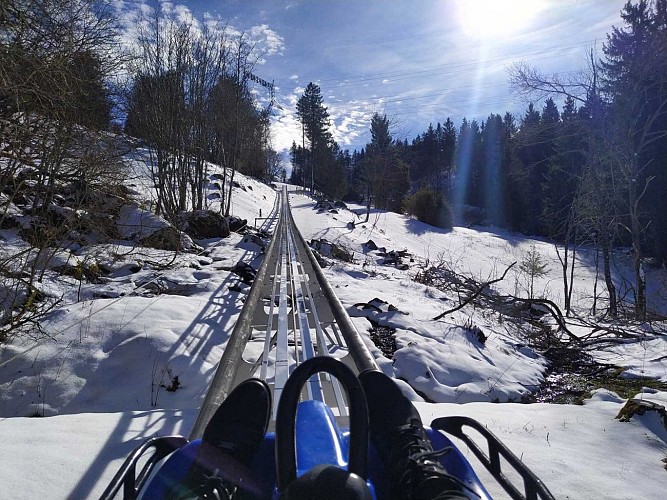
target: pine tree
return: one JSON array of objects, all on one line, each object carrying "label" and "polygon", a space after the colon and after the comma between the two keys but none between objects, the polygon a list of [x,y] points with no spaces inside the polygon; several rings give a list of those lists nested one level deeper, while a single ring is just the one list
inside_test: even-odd
[{"label": "pine tree", "polygon": [[492,114],[488,118],[484,127],[482,135],[482,143],[484,154],[483,184],[482,182],[483,193],[482,202],[489,222],[494,225],[500,225],[504,224],[504,217],[502,195],[504,191],[503,187],[502,162],[502,120],[501,116]]},{"label": "pine tree", "polygon": [[[605,59],[602,63],[604,90],[611,95],[613,102],[612,111],[619,131],[625,130],[625,139],[617,137],[615,143],[627,142],[626,154],[629,158],[630,198],[641,195],[640,208],[637,218],[638,230],[645,227],[651,228],[646,232],[649,242],[648,253],[656,257],[659,264],[667,266],[667,151],[667,36],[667,0],[641,0],[636,3],[627,2],[621,14],[625,27],[614,27],[603,48]],[[629,199],[629,205],[638,200]]]},{"label": "pine tree", "polygon": [[397,149],[393,143],[389,130],[390,123],[386,116],[375,113],[371,120],[371,142],[366,146],[365,169],[367,209],[370,209],[371,199],[376,207],[400,212],[404,195],[408,191],[410,182],[407,165],[399,158]]},{"label": "pine tree", "polygon": [[310,184],[311,190],[319,189],[328,195],[336,197],[344,195],[347,189],[345,179],[344,163],[338,158],[340,151],[329,130],[329,113],[323,103],[320,87],[312,82],[307,85],[303,95],[297,101],[297,115],[302,124],[305,137],[309,141],[310,155],[305,172],[306,185]]},{"label": "pine tree", "polygon": [[297,103],[297,115],[304,127],[306,137],[311,144],[328,143],[331,139],[331,135],[328,130],[329,126],[329,114],[327,109],[323,104],[323,99],[320,88],[317,84],[311,82],[307,86],[303,94]]},{"label": "pine tree", "polygon": [[443,179],[441,185],[444,189],[447,196],[451,197],[452,182],[452,178],[454,166],[454,158],[456,146],[457,135],[456,128],[449,116],[446,120],[442,130],[442,136],[440,145],[442,157],[443,171],[442,169]]},{"label": "pine tree", "polygon": [[530,250],[525,252],[519,266],[520,271],[525,275],[528,280],[527,290],[530,299],[535,299],[535,292],[534,287],[536,278],[544,277],[548,272],[548,268],[547,264],[544,260],[534,244],[532,244]]}]

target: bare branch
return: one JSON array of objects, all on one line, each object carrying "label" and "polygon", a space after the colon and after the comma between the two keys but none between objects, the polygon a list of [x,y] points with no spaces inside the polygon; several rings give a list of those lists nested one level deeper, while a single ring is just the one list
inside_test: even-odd
[{"label": "bare branch", "polygon": [[501,277],[489,281],[482,284],[463,302],[454,308],[446,311],[433,318],[433,322],[439,320],[445,316],[461,309],[472,302],[483,293],[486,288],[495,283],[502,281],[505,277],[511,268],[515,266],[518,263],[515,261],[510,265],[506,268]]}]

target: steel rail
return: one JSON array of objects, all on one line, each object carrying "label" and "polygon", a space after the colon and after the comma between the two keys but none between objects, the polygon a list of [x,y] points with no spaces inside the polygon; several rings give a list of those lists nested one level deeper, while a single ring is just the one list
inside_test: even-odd
[{"label": "steel rail", "polygon": [[[226,346],[215,374],[209,387],[189,437],[190,440],[200,438],[203,434],[205,427],[221,403],[229,394],[233,390],[242,355],[252,330],[252,321],[257,305],[261,303],[261,297],[262,291],[261,287],[253,285],[250,290],[230,338]],[[271,241],[265,257],[257,272],[254,283],[261,283],[265,281],[270,262],[269,256],[274,254],[278,239],[274,237]],[[282,223],[282,216],[278,223],[279,228]]]},{"label": "steel rail", "polygon": [[[218,407],[238,383],[253,376],[264,379],[272,386],[274,399],[274,413],[287,377],[301,361],[315,355],[344,355],[341,359],[357,373],[366,370],[378,370],[378,366],[353,323],[329,284],[306,241],[296,226],[290,210],[287,191],[284,187],[274,208],[280,216],[272,240],[267,250],[209,387],[189,437],[193,439],[201,437],[207,424]],[[323,373],[309,382],[306,397],[324,399],[344,419],[347,415],[346,403],[337,380]],[[261,336],[261,353],[254,361],[246,349],[252,343]],[[333,335],[327,333],[326,328],[331,328]]]},{"label": "steel rail", "polygon": [[[337,325],[340,330],[347,345],[357,370],[360,372],[367,370],[379,370],[377,363],[363,341],[358,331],[327,280],[318,262],[302,234],[297,229],[296,234],[302,248],[309,261],[315,275],[316,280],[321,288],[325,298],[330,306]],[[297,228],[292,215],[289,211],[287,215],[293,228]]]}]

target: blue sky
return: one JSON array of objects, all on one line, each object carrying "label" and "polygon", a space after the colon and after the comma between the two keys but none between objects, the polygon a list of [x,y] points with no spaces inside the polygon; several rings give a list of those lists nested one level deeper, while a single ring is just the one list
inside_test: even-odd
[{"label": "blue sky", "polygon": [[602,45],[612,25],[622,25],[619,14],[626,0],[219,0],[173,2],[187,8],[199,19],[205,14],[219,16],[235,28],[252,34],[267,50],[262,63],[255,68],[255,74],[276,84],[276,100],[282,109],[275,109],[272,126],[274,147],[279,150],[301,141],[301,130],[295,116],[295,104],[309,81],[318,83],[331,116],[333,136],[344,149],[361,149],[369,139],[370,118],[373,112],[386,113],[393,123],[393,138],[411,140],[431,123],[444,122],[449,116],[458,128],[463,118],[483,120],[490,114],[509,111],[520,117],[528,105],[512,96],[508,84],[507,68],[514,62],[524,61],[547,73],[576,71],[586,68],[586,53],[592,46],[602,55]]}]

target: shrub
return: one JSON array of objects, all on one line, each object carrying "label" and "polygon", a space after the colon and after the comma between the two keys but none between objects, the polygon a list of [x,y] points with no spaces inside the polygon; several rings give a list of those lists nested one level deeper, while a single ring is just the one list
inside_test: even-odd
[{"label": "shrub", "polygon": [[451,208],[449,204],[441,193],[437,192],[430,188],[423,187],[416,193],[404,199],[403,207],[406,212],[414,216],[419,220],[425,223],[442,228],[451,228],[453,225],[453,216]]}]

